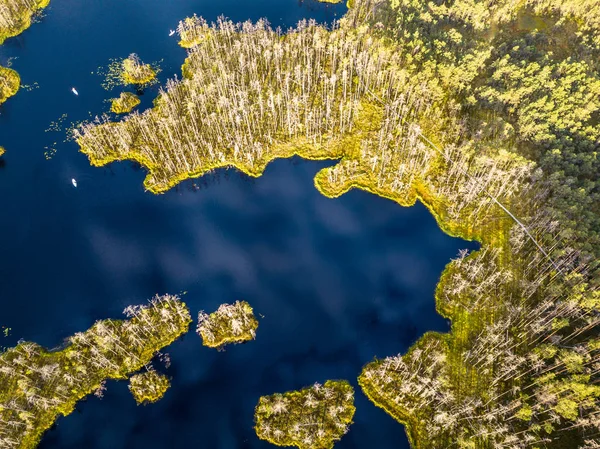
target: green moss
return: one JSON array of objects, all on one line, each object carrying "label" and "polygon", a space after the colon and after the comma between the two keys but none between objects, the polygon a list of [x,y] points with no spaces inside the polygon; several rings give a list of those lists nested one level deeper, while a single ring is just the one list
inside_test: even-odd
[{"label": "green moss", "polygon": [[19,89],[20,85],[20,78],[17,72],[11,69],[0,66],[0,105],[10,97],[16,94]]},{"label": "green moss", "polygon": [[170,380],[165,376],[160,374],[153,370],[149,370],[142,373],[131,376],[129,382],[129,389],[138,405],[156,402],[162,398],[170,386]]},{"label": "green moss", "polygon": [[138,96],[132,93],[128,92],[122,92],[119,97],[112,100],[111,108],[111,112],[118,114],[122,114],[131,112],[134,108],[138,106],[141,102]]},{"label": "green moss", "polygon": [[295,446],[301,449],[331,449],[334,445],[347,431],[352,422],[355,411],[354,402],[354,391],[351,385],[345,381],[328,381],[323,385],[318,384],[298,391],[293,391],[260,398],[259,402],[255,410],[255,429],[258,437],[279,446]]},{"label": "green moss", "polygon": [[518,419],[525,421],[530,421],[533,415],[533,411],[531,407],[527,404],[526,404],[520,408],[515,415]]},{"label": "green moss", "polygon": [[197,332],[202,338],[204,346],[215,348],[221,348],[228,344],[246,342],[254,339],[256,335],[256,330],[258,326],[258,322],[254,316],[252,307],[246,301],[237,301],[233,304],[223,304],[214,312],[209,315],[203,312],[199,312],[198,321]]},{"label": "green moss", "polygon": [[70,337],[65,347],[55,351],[48,351],[33,343],[21,343],[0,355],[0,419],[4,422],[12,422],[11,426],[0,426],[0,447],[7,449],[32,449],[37,445],[44,431],[51,427],[58,417],[70,414],[78,401],[97,390],[102,390],[105,379],[124,379],[149,363],[158,351],[171,343],[188,330],[191,319],[186,306],[175,296],[154,297],[148,306],[128,307],[125,312],[129,316],[128,320],[105,320],[96,322],[90,329]]}]

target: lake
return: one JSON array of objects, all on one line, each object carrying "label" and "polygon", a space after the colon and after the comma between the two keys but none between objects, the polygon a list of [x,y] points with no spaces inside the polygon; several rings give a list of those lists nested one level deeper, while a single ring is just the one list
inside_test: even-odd
[{"label": "lake", "polygon": [[[107,168],[92,168],[73,142],[64,142],[65,132],[45,131],[65,113],[65,126],[109,110],[106,100],[120,93],[103,91],[96,68],[136,51],[145,62],[162,61],[161,84],[179,72],[186,53],[168,33],[180,19],[195,13],[213,21],[222,13],[235,21],[265,17],[274,25],[292,26],[303,17],[329,23],[344,14],[345,6],[283,0],[240,1],[172,0],[53,0],[42,21],[0,47],[0,64],[11,60],[29,89],[24,89],[0,108],[0,144],[8,150],[0,163],[0,325],[12,328],[11,336],[0,339],[0,346],[13,346],[22,338],[53,348],[67,337],[90,327],[95,320],[120,316],[124,306],[142,303],[157,293],[181,293],[195,318],[199,310],[212,311],[222,303],[246,299],[260,316],[256,341],[218,352],[204,347],[193,331],[167,349],[173,361],[168,370],[157,363],[157,368],[172,377],[172,387],[159,403],[137,407],[124,382],[110,382],[104,399],[90,398],[48,432],[40,447],[46,449],[273,448],[256,437],[253,430],[253,410],[260,396],[299,388],[330,379],[348,379],[357,388],[355,425],[336,447],[342,449],[408,449],[404,428],[365,399],[355,381],[363,365],[374,358],[405,352],[426,330],[448,331],[448,323],[436,314],[433,295],[442,268],[463,248],[474,249],[477,245],[444,235],[429,212],[420,204],[408,209],[364,192],[352,191],[335,201],[321,196],[313,186],[313,174],[334,162],[308,162],[298,159],[276,161],[256,180],[229,169],[182,185],[159,197],[143,191],[144,171],[129,163],[116,163]],[[141,108],[150,107],[158,86],[144,92]]]}]

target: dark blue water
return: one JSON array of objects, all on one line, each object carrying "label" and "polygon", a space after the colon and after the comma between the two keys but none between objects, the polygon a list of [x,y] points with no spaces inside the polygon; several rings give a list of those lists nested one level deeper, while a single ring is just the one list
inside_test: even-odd
[{"label": "dark blue water", "polygon": [[[135,51],[147,62],[163,59],[161,81],[178,72],[185,54],[167,34],[181,18],[196,13],[210,20],[223,13],[235,20],[267,18],[275,25],[289,26],[307,16],[326,23],[343,14],[344,7],[286,0],[239,1],[163,0],[54,0],[43,21],[0,48],[0,64],[11,57],[25,84],[39,83],[39,89],[21,92],[0,108],[0,143],[8,150],[0,165],[0,325],[13,328],[11,336],[0,340],[0,345],[13,346],[20,337],[54,348],[66,337],[89,327],[97,319],[119,316],[125,305],[142,303],[156,293],[188,292],[183,296],[195,316],[200,309],[212,311],[222,303],[245,298],[262,316],[256,341],[219,352],[202,347],[200,338],[191,333],[168,349],[174,362],[167,372],[174,380],[162,402],[137,408],[124,382],[110,382],[104,400],[91,398],[44,436],[43,449],[269,448],[269,444],[258,440],[253,431],[253,408],[261,395],[295,389],[332,378],[355,380],[362,366],[370,360],[403,352],[426,330],[447,330],[447,323],[434,312],[433,290],[443,267],[461,248],[475,245],[445,236],[422,205],[406,209],[386,200],[355,190],[334,201],[323,197],[313,188],[313,174],[329,164],[297,160],[273,162],[262,178],[253,181],[231,170],[195,182],[202,188],[194,192],[191,181],[160,197],[142,191],[143,172],[129,162],[102,169],[92,168],[73,142],[63,143],[64,133],[43,131],[65,112],[71,122],[108,110],[106,99],[119,94],[102,90],[95,68]],[[409,447],[402,427],[357,392],[355,424],[337,447],[344,449],[400,449]],[[44,158],[44,148],[55,146],[57,153],[50,161]],[[143,106],[149,106],[157,88],[145,92]],[[72,85],[81,92],[78,98],[69,93]],[[77,178],[80,188],[73,188],[70,179]]]}]

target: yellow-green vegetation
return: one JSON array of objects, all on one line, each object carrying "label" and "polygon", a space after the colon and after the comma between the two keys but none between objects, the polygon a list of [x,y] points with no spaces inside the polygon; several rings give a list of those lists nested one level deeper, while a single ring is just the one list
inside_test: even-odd
[{"label": "yellow-green vegetation", "polygon": [[122,114],[131,112],[134,108],[138,106],[141,102],[138,96],[132,93],[128,92],[122,92],[119,97],[112,100],[111,107],[111,111],[117,114]]},{"label": "yellow-green vegetation", "polygon": [[142,62],[137,54],[133,53],[126,58],[119,58],[111,59],[109,63],[106,67],[98,67],[97,74],[103,76],[104,80],[102,83],[102,87],[108,90],[121,86],[135,86],[136,89],[141,90],[150,86],[157,82],[157,76],[160,71],[160,67],[158,62],[154,62],[150,64]]},{"label": "yellow-green vegetation", "polygon": [[354,401],[354,388],[346,381],[333,381],[329,380],[323,385],[317,384],[301,390],[261,397],[255,411],[255,429],[258,437],[279,446],[295,446],[301,449],[331,449],[336,441],[340,440],[343,435],[347,433],[355,412]]},{"label": "yellow-green vegetation", "polygon": [[205,19],[194,14],[193,16],[185,18],[185,19],[179,22],[177,30],[180,40],[178,44],[184,48],[191,48],[201,43],[210,38],[211,34],[211,29]]},{"label": "yellow-green vegetation", "polygon": [[0,45],[8,38],[15,36],[21,33],[31,25],[32,17],[39,11],[48,6],[50,0],[0,0]]},{"label": "yellow-green vegetation", "polygon": [[143,63],[136,54],[132,54],[123,60],[122,65],[122,80],[125,85],[136,85],[141,86],[151,84],[155,79],[157,74],[150,64]]},{"label": "yellow-green vegetation", "polygon": [[17,72],[11,69],[0,66],[0,105],[10,97],[16,94],[20,86],[20,78]]},{"label": "yellow-green vegetation", "polygon": [[254,316],[252,307],[246,301],[237,301],[233,304],[223,304],[214,312],[209,315],[202,311],[198,315],[197,333],[201,336],[205,346],[216,348],[220,348],[228,344],[245,342],[255,339],[258,322]]},{"label": "yellow-green vegetation", "polygon": [[130,306],[125,309],[128,320],[99,320],[87,331],[78,333],[68,339],[64,348],[53,351],[48,351],[34,343],[25,342],[0,354],[0,446],[4,449],[28,449],[36,447],[44,431],[51,427],[58,417],[70,414],[78,401],[95,391],[101,393],[106,379],[124,379],[148,364],[160,349],[170,344],[187,331],[191,320],[187,307],[175,296],[156,296],[146,306]]},{"label": "yellow-green vegetation", "polygon": [[129,389],[138,405],[156,402],[162,398],[170,386],[170,380],[164,375],[160,374],[153,370],[146,370],[148,371],[131,376],[129,380]]},{"label": "yellow-green vegetation", "polygon": [[[188,57],[183,67],[184,80],[169,82],[150,110],[117,123],[103,119],[84,125],[75,133],[79,144],[94,166],[121,160],[135,160],[147,168],[146,189],[161,194],[183,180],[223,167],[234,167],[252,176],[260,176],[270,160],[295,155],[310,159],[337,159],[339,163],[316,174],[315,185],[325,196],[336,197],[356,187],[409,206],[423,201],[446,233],[482,242],[481,252],[461,255],[446,268],[436,291],[437,311],[453,323],[450,334],[427,333],[407,354],[369,363],[358,380],[366,396],[406,426],[412,445],[419,448],[592,448],[600,446],[600,346],[596,341],[600,326],[600,177],[599,139],[600,96],[598,47],[584,13],[586,1],[443,2],[359,0],[333,30],[305,21],[283,35],[263,22],[236,24],[223,20],[211,25],[197,18],[188,23]],[[588,8],[593,21],[598,9]]]}]

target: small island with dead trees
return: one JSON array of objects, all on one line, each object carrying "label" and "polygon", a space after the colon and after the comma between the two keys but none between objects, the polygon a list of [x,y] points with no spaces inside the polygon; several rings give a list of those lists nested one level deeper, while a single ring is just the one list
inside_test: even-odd
[{"label": "small island with dead trees", "polygon": [[197,333],[201,336],[204,346],[215,348],[222,348],[226,345],[247,342],[255,339],[258,326],[258,322],[255,317],[251,306],[246,301],[237,301],[233,304],[222,304],[216,311],[209,314],[201,311],[198,316]]},{"label": "small island with dead trees", "polygon": [[255,410],[255,429],[258,437],[279,446],[294,446],[300,449],[332,449],[336,441],[340,440],[343,435],[347,433],[355,412],[354,401],[354,388],[346,381],[333,381],[329,380],[323,385],[317,383],[310,387],[301,390],[261,397]]},{"label": "small island with dead trees", "polygon": [[145,371],[134,375],[130,377],[128,387],[137,404],[139,405],[152,403],[156,402],[162,398],[170,386],[170,381],[165,375],[158,373],[153,369],[148,369]]},{"label": "small island with dead trees", "polygon": [[133,109],[139,105],[141,101],[138,96],[130,92],[122,92],[119,97],[112,100],[111,105],[111,112],[118,114],[123,114],[131,112]]}]

